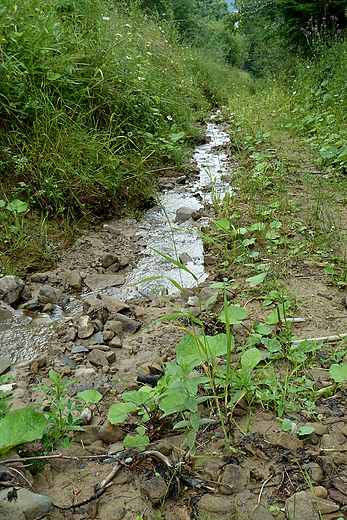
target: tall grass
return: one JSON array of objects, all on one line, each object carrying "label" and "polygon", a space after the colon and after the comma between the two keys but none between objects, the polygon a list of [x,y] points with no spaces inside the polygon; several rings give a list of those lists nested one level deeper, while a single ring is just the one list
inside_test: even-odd
[{"label": "tall grass", "polygon": [[[197,54],[188,47],[179,45],[174,28],[163,21],[159,25],[138,10],[110,4],[104,0],[53,0],[49,1],[25,0],[15,6],[8,0],[4,0],[0,9],[0,115],[2,122],[0,137],[0,177],[2,191],[9,193],[10,189],[48,213],[69,213],[73,216],[89,213],[101,215],[114,210],[125,199],[135,205],[150,198],[157,170],[181,167],[187,157],[187,145],[193,143],[200,133],[194,123],[197,112],[205,113],[209,107],[204,82],[208,80],[208,74],[202,79],[195,74]],[[222,74],[218,82],[226,83]],[[206,63],[214,63],[213,55]]]}]

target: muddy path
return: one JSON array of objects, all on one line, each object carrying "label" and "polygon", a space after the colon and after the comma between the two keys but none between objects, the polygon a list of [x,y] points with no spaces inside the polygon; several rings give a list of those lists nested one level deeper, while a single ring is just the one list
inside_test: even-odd
[{"label": "muddy path", "polygon": [[[111,425],[107,419],[109,407],[119,400],[123,390],[139,389],[138,375],[160,374],[166,361],[175,361],[177,344],[186,331],[187,321],[176,327],[171,321],[155,322],[175,309],[189,308],[192,316],[200,316],[202,303],[205,322],[212,330],[220,326],[217,319],[222,305],[217,297],[214,309],[205,310],[205,302],[217,292],[209,286],[225,277],[237,278],[241,286],[229,297],[249,311],[244,325],[250,328],[255,321],[265,321],[268,313],[259,300],[242,292],[248,285],[242,272],[230,273],[221,264],[212,246],[199,243],[193,231],[196,226],[206,227],[215,216],[211,191],[217,186],[209,164],[197,187],[198,170],[193,167],[190,179],[180,177],[161,180],[158,203],[140,222],[130,219],[107,220],[100,229],[90,230],[60,257],[54,271],[32,274],[24,283],[16,280],[2,297],[0,343],[1,352],[0,369],[15,376],[13,410],[27,405],[33,408],[47,403],[45,394],[34,389],[39,382],[49,384],[48,373],[52,368],[66,380],[78,381],[70,391],[73,399],[80,390],[95,388],[104,395],[99,404],[90,406],[92,412],[84,427],[85,431],[74,435],[72,446],[63,450],[64,455],[85,459],[49,460],[30,480],[36,492],[49,497],[58,508],[54,507],[46,517],[52,520],[112,519],[205,518],[208,513],[210,520],[231,518],[269,520],[273,511],[278,519],[295,518],[290,513],[294,494],[303,519],[316,520],[319,510],[324,520],[344,518],[347,501],[347,431],[344,392],[338,392],[327,397],[324,388],[333,386],[326,365],[326,356],[343,350],[343,343],[327,343],[300,375],[311,381],[314,389],[321,392],[311,413],[303,406],[292,416],[296,427],[312,425],[313,432],[303,436],[283,430],[276,413],[258,404],[249,406],[243,398],[234,409],[233,421],[227,431],[230,445],[228,450],[220,422],[213,409],[202,405],[201,412],[215,422],[198,430],[196,457],[191,457],[183,445],[186,435],[171,429],[153,433],[151,446],[141,456],[135,451],[124,452],[122,439],[136,427],[136,416],[130,416],[122,426]],[[307,258],[291,263],[284,279],[288,292],[296,292],[296,317],[303,319],[293,325],[292,333],[302,338],[313,338],[346,332],[347,310],[341,302],[341,292],[327,281],[324,263]],[[227,187],[236,175],[237,161],[229,142],[210,146],[211,155],[222,152],[215,166]],[[180,270],[172,270],[171,262],[157,263],[164,258],[152,249],[173,257],[192,271],[199,280],[200,297],[193,278],[184,279]],[[114,464],[121,465],[110,486],[100,497],[92,499],[96,488],[109,474]],[[279,360],[275,365],[276,376],[283,384],[295,376],[286,362]],[[244,345],[248,333],[243,325],[234,325],[236,349]],[[175,286],[167,281],[167,275],[185,288],[184,293],[172,290]],[[168,219],[162,209],[170,191],[175,195],[167,207]],[[195,160],[200,169],[209,159],[204,155]],[[162,234],[153,231],[153,222],[159,219]],[[154,276],[158,278],[145,284],[134,283]],[[174,226],[176,250],[172,254]],[[236,363],[239,355],[235,350],[232,361]],[[119,457],[121,462],[110,459],[108,455]]]}]

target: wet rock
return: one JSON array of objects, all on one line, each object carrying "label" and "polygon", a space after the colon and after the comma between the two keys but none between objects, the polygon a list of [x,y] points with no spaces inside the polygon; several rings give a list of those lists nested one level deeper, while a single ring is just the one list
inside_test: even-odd
[{"label": "wet rock", "polygon": [[84,316],[80,316],[78,323],[78,337],[82,339],[90,337],[94,332],[94,325],[92,321],[89,316],[82,315]]},{"label": "wet rock", "polygon": [[179,257],[180,262],[184,265],[186,265],[190,262],[192,262],[192,258],[186,253],[182,253]]},{"label": "wet rock", "polygon": [[99,434],[99,436],[105,443],[110,444],[115,443],[119,441],[124,439],[126,435],[125,432],[123,432],[119,426],[111,424],[107,419],[104,424],[100,427]]},{"label": "wet rock", "polygon": [[40,311],[43,307],[42,303],[40,302],[38,298],[32,298],[26,302],[22,304],[21,304],[19,308],[23,310],[33,311]]},{"label": "wet rock", "polygon": [[10,370],[11,366],[11,359],[9,355],[4,355],[6,356],[0,357],[0,376],[6,373]]},{"label": "wet rock", "polygon": [[108,365],[108,363],[106,355],[104,351],[99,349],[94,349],[87,355],[88,359],[92,365],[99,367],[104,367],[102,366]]},{"label": "wet rock", "polygon": [[105,253],[100,259],[102,267],[106,269],[117,262],[118,260],[118,256],[114,254],[109,253]]},{"label": "wet rock", "polygon": [[23,280],[16,276],[12,275],[8,275],[0,278],[0,300],[2,300],[9,305],[14,306],[20,301],[21,293],[25,285]]},{"label": "wet rock", "polygon": [[304,491],[302,491],[295,494],[286,500],[285,504],[285,508],[287,517],[291,520],[319,520],[319,515],[314,509],[312,501]]},{"label": "wet rock", "polygon": [[141,484],[141,489],[145,496],[154,504],[156,504],[163,500],[166,495],[167,491],[167,485],[164,479],[160,476],[156,476],[146,481]]},{"label": "wet rock", "polygon": [[240,466],[233,464],[228,464],[225,468],[221,482],[222,484],[220,488],[220,493],[227,495],[234,493],[238,493],[244,490],[248,482],[248,479],[245,470]]},{"label": "wet rock", "polygon": [[236,512],[236,507],[233,499],[229,497],[225,497],[217,496],[210,494],[204,494],[201,498],[198,504],[199,515],[201,516],[210,515],[207,517],[213,520],[221,519],[225,520],[233,518]]},{"label": "wet rock", "polygon": [[69,297],[63,293],[60,289],[55,288],[50,285],[45,285],[40,288],[38,296],[39,301],[44,305],[48,303],[56,304],[63,307],[69,302]]},{"label": "wet rock", "polygon": [[96,298],[101,300],[103,306],[111,313],[118,313],[123,310],[128,309],[130,308],[127,304],[107,295],[102,294],[98,294]]},{"label": "wet rock", "polygon": [[73,370],[77,367],[76,362],[64,354],[61,354],[59,357],[59,359],[61,362],[62,363],[68,367]]},{"label": "wet rock", "polygon": [[192,212],[195,211],[191,208],[185,207],[181,207],[176,210],[176,214],[175,221],[178,223],[182,223],[186,221],[190,218],[191,218]]},{"label": "wet rock", "polygon": [[0,301],[0,323],[7,323],[14,322],[15,318],[13,312],[14,312],[11,306],[2,301]]},{"label": "wet rock", "polygon": [[137,332],[140,328],[141,324],[136,320],[128,317],[119,313],[115,313],[112,317],[114,322],[115,321],[119,321],[120,322],[122,326],[122,330],[126,333],[133,334]]},{"label": "wet rock", "polygon": [[82,279],[79,272],[77,270],[73,270],[67,273],[66,274],[66,278],[69,285],[71,287],[77,291],[81,291],[82,285]]},{"label": "wet rock", "polygon": [[123,285],[125,281],[124,275],[99,274],[88,274],[84,281],[88,288],[93,291],[100,291],[111,287]]},{"label": "wet rock", "polygon": [[[50,498],[44,495],[34,493],[25,488],[16,488],[17,498],[9,503],[7,497],[10,489],[6,488],[0,491],[0,520],[22,520],[23,518],[26,520],[33,520],[37,518],[42,517],[49,512],[52,507],[52,502]],[[6,511],[5,516],[3,516],[5,511]]]},{"label": "wet rock", "polygon": [[202,216],[201,212],[199,211],[193,211],[191,215],[192,219],[195,221],[199,220]]},{"label": "wet rock", "polygon": [[126,256],[121,256],[119,262],[120,267],[125,267],[129,265],[130,261],[130,259]]},{"label": "wet rock", "polygon": [[72,348],[71,351],[72,354],[85,353],[89,352],[89,351],[85,346],[81,345],[77,345]]}]

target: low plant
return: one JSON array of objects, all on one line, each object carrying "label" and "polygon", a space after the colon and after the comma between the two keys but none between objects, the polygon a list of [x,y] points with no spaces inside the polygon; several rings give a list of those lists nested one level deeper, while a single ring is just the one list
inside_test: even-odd
[{"label": "low plant", "polygon": [[77,404],[77,400],[73,400],[67,397],[71,386],[79,382],[76,381],[62,381],[64,374],[58,376],[53,369],[50,369],[48,376],[52,383],[52,386],[44,385],[39,385],[33,390],[39,390],[43,391],[49,401],[48,409],[45,409],[44,414],[48,423],[47,434],[48,442],[52,445],[60,445],[65,446],[69,444],[69,433],[76,431],[85,431],[81,424],[81,420],[76,413],[81,411],[84,406]]}]

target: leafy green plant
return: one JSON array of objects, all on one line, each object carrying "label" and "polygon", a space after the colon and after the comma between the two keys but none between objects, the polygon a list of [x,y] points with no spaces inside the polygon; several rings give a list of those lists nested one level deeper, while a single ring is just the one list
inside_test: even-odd
[{"label": "leafy green plant", "polygon": [[[76,416],[76,412],[80,411],[83,407],[67,397],[70,387],[78,381],[62,381],[63,373],[59,377],[52,368],[48,374],[53,386],[43,385],[38,386],[33,390],[39,390],[43,391],[49,400],[49,410],[44,412],[46,418],[48,423],[48,431],[47,433],[50,443],[67,445],[69,442],[68,433],[75,431],[85,431],[81,424],[81,419]],[[81,398],[88,401],[84,394]],[[91,402],[96,400],[92,398]]]},{"label": "leafy green plant", "polygon": [[[0,418],[4,417],[10,410],[12,406],[12,403],[8,404],[12,399],[12,395],[13,391],[11,390],[4,390],[0,388]],[[14,378],[11,376],[5,374],[0,376],[0,387],[5,384],[9,381],[14,381]]]}]

